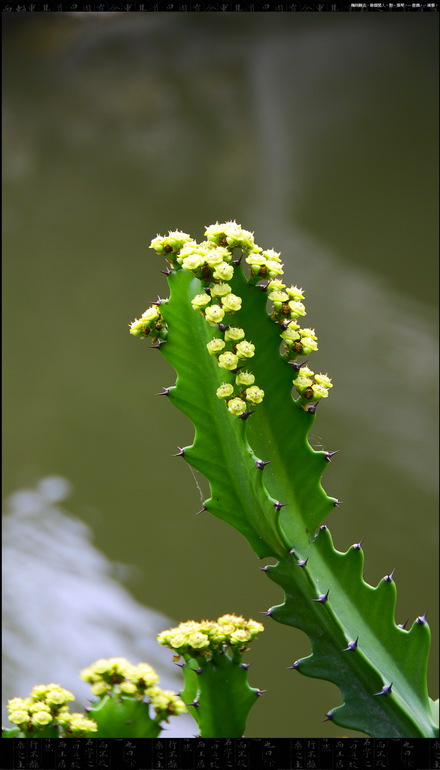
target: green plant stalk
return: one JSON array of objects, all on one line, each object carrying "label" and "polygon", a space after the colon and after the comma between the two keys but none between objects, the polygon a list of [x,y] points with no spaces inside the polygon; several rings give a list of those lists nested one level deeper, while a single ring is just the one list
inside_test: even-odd
[{"label": "green plant stalk", "polygon": [[[335,682],[342,691],[344,704],[328,712],[327,717],[340,726],[360,730],[374,737],[430,737],[438,734],[433,715],[433,705],[427,695],[426,672],[430,633],[425,616],[417,618],[408,632],[394,624],[396,590],[392,576],[386,576],[375,589],[362,579],[363,553],[356,545],[343,554],[334,549],[327,527],[316,530],[338,501],[324,493],[320,479],[329,459],[328,453],[312,450],[307,437],[316,413],[302,409],[291,397],[293,371],[279,353],[279,328],[271,321],[265,308],[267,296],[237,267],[229,284],[244,303],[234,320],[257,345],[251,368],[266,396],[246,421],[230,414],[215,392],[222,382],[234,380],[207,351],[206,342],[220,335],[218,327],[211,326],[191,305],[191,300],[203,291],[206,284],[188,270],[172,269],[168,277],[171,296],[159,306],[168,328],[167,342],[159,348],[178,374],[175,386],[165,390],[171,401],[192,420],[195,430],[194,443],[181,451],[184,459],[208,478],[212,495],[204,504],[205,509],[239,529],[260,558],[274,556],[278,564],[267,568],[267,575],[285,590],[285,602],[267,612],[277,621],[300,628],[311,637],[312,654],[293,665],[301,673]],[[257,466],[258,460],[271,461],[270,466]]]},{"label": "green plant stalk", "polygon": [[108,695],[99,701],[94,703],[87,715],[96,721],[98,729],[94,736],[100,738],[157,738],[161,732],[160,717],[152,720],[149,714],[149,705],[144,701],[140,701],[136,698],[125,696],[116,700]]},{"label": "green plant stalk", "polygon": [[240,662],[241,656],[230,656],[227,652],[214,655],[211,660],[206,661],[199,657],[195,658],[185,656],[185,664],[182,670],[185,688],[180,695],[198,725],[201,738],[231,738],[243,736],[249,711],[262,692],[250,687],[247,680],[247,665]]}]

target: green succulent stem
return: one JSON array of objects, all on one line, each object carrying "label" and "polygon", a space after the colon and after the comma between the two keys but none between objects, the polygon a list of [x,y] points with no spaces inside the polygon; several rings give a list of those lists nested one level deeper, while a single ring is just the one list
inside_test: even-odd
[{"label": "green succulent stem", "polygon": [[231,738],[243,736],[249,711],[257,700],[259,691],[249,686],[247,668],[241,665],[241,656],[231,656],[225,652],[214,655],[209,661],[185,656],[186,661],[182,670],[184,679],[185,687],[181,694],[182,699],[186,704],[189,712],[198,723],[200,738]]},{"label": "green succulent stem", "polygon": [[[195,430],[193,445],[183,448],[183,459],[205,475],[210,484],[211,495],[203,507],[241,532],[259,557],[274,557],[278,562],[265,570],[269,578],[284,588],[284,604],[272,608],[269,613],[276,621],[302,629],[310,638],[313,653],[294,664],[300,673],[334,682],[342,692],[343,704],[327,713],[329,718],[342,727],[360,730],[373,737],[433,737],[439,733],[433,716],[434,706],[427,693],[426,674],[430,635],[426,618],[418,618],[407,632],[396,625],[394,618],[396,587],[392,576],[387,576],[374,588],[363,580],[363,551],[355,545],[343,554],[334,548],[329,531],[321,525],[339,501],[327,495],[320,482],[329,458],[326,452],[313,450],[307,437],[316,417],[316,408],[308,409],[307,379],[297,400],[292,399],[292,383],[297,376],[295,348],[280,353],[280,326],[266,310],[267,296],[252,276],[249,280],[239,265],[227,281],[234,295],[241,298],[241,307],[234,315],[233,324],[244,330],[245,338],[256,345],[250,368],[265,396],[255,408],[248,406],[245,414],[233,413],[216,393],[222,383],[234,383],[237,371],[227,371],[207,349],[207,343],[219,336],[220,325],[211,324],[191,302],[204,292],[209,281],[200,278],[201,270],[182,269],[174,259],[168,277],[171,298],[159,308],[168,332],[166,344],[161,345],[161,351],[177,373],[176,385],[167,390],[170,401],[192,420]],[[231,738],[233,726],[220,727],[228,712],[223,710],[220,722],[205,729]],[[186,694],[193,694],[197,675],[186,662]],[[312,330],[304,330],[307,340],[300,339],[313,350]],[[319,375],[326,388],[331,387],[325,375]],[[293,304],[302,313],[299,302]]]}]

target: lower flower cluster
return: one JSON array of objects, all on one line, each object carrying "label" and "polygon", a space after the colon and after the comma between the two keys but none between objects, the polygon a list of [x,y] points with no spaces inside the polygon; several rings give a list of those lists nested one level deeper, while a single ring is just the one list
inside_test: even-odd
[{"label": "lower flower cluster", "polygon": [[155,670],[148,664],[142,662],[136,665],[132,664],[125,658],[118,657],[107,659],[99,659],[86,668],[82,670],[80,675],[82,679],[91,684],[92,694],[102,698],[108,695],[117,698],[128,696],[142,700],[146,697],[154,709],[158,717],[165,717],[177,715],[185,712],[186,708],[179,696],[168,690],[164,690],[157,685],[159,677]]},{"label": "lower flower cluster", "polygon": [[61,727],[65,737],[73,736],[85,737],[97,731],[96,721],[86,718],[83,714],[69,711],[68,702],[74,700],[74,694],[56,684],[52,683],[47,685],[36,685],[27,698],[14,698],[8,701],[8,718],[14,724],[28,737],[33,736],[38,737],[39,732],[48,727]]}]

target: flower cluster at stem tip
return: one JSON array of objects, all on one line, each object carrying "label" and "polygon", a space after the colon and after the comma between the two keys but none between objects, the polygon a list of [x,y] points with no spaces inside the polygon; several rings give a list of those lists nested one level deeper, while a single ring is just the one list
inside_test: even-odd
[{"label": "flower cluster at stem tip", "polygon": [[[252,370],[252,362],[259,344],[246,338],[245,332],[233,318],[235,313],[241,314],[243,299],[233,292],[230,284],[239,261],[234,258],[234,249],[240,249],[249,268],[248,282],[254,286],[261,281],[259,288],[265,290],[270,303],[269,318],[281,327],[280,337],[283,343],[283,358],[289,362],[318,350],[317,337],[313,328],[301,328],[297,320],[306,315],[303,290],[295,285],[287,286],[282,279],[284,272],[280,253],[272,249],[264,250],[254,242],[254,234],[244,229],[236,221],[218,222],[205,228],[205,240],[198,243],[188,233],[170,230],[167,236],[157,235],[149,246],[157,253],[165,256],[170,266],[169,271],[183,270],[191,273],[200,281],[202,292],[197,293],[191,301],[194,310],[201,314],[212,329],[213,338],[207,343],[207,352],[216,359],[219,369],[224,371],[224,380],[216,390],[217,397],[224,400],[230,414],[247,417],[249,408],[261,403],[266,395],[255,381],[252,371],[242,371],[243,365],[248,365]],[[313,373],[303,364],[293,382],[300,397],[295,402],[305,409],[307,403],[327,397],[332,384],[327,375]],[[167,339],[168,328],[160,312],[160,304],[168,300],[161,300],[148,308],[141,317],[130,324],[130,334],[144,338],[150,336],[158,343]]]},{"label": "flower cluster at stem tip", "polygon": [[142,700],[147,697],[158,717],[164,718],[186,712],[186,708],[182,700],[174,692],[158,687],[159,677],[155,670],[148,664],[143,662],[134,665],[124,658],[118,657],[107,659],[99,659],[81,671],[81,678],[91,684],[91,689],[93,694],[102,698],[107,695],[118,697],[128,696]]},{"label": "flower cluster at stem tip", "polygon": [[38,732],[48,727],[60,725],[65,736],[85,737],[97,731],[97,725],[94,720],[86,718],[83,714],[69,711],[68,702],[74,700],[74,694],[54,683],[46,685],[36,685],[27,698],[14,698],[8,701],[8,719],[19,728],[25,734],[31,736],[38,736]]},{"label": "flower cluster at stem tip", "polygon": [[187,621],[174,628],[161,632],[157,638],[159,643],[172,649],[178,656],[199,658],[206,661],[211,659],[213,655],[224,652],[228,649],[238,657],[244,653],[248,645],[256,636],[264,630],[264,625],[252,619],[247,620],[234,614],[225,614],[215,621],[203,620],[199,622],[193,621]]}]

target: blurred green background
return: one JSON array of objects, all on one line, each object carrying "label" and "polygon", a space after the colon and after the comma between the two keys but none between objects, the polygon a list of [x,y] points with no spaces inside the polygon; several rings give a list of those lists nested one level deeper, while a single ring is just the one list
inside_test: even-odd
[{"label": "blurred green background", "polygon": [[[437,17],[423,14],[42,13],[4,15],[3,79],[4,135],[4,495],[35,483],[46,474],[61,474],[73,484],[72,511],[94,528],[96,545],[111,559],[138,567],[129,586],[135,599],[180,621],[232,612],[254,617],[281,600],[281,594],[259,569],[261,565],[239,534],[211,516],[195,516],[201,498],[190,468],[170,455],[192,440],[192,425],[166,401],[153,395],[173,382],[173,373],[159,354],[128,335],[128,323],[167,290],[162,261],[147,249],[152,236],[179,228],[201,240],[205,224],[236,218],[264,248],[282,250],[287,280],[305,288],[309,324],[317,330],[321,348],[313,364],[333,377],[335,388],[320,409],[310,440],[315,447],[340,450],[323,478],[327,492],[345,501],[328,522],[340,551],[363,538],[367,580],[373,584],[395,567],[398,588],[397,623],[426,611],[437,641],[436,437],[437,93]],[[332,684],[307,679],[284,669],[310,649],[305,635],[267,620],[265,633],[252,650],[251,684],[268,690],[249,719],[248,736],[336,736],[344,731],[320,719],[341,700]],[[430,667],[431,686],[436,687],[435,654]]]}]

